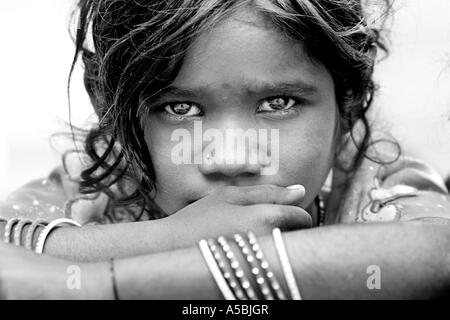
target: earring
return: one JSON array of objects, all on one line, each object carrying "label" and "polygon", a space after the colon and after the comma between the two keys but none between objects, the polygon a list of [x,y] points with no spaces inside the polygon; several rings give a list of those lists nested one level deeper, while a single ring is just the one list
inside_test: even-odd
[{"label": "earring", "polygon": [[331,168],[325,182],[322,187],[319,193],[315,199],[315,202],[318,214],[318,226],[321,227],[325,225],[326,213],[325,203],[323,194],[330,194],[333,182],[333,168]]},{"label": "earring", "polygon": [[316,197],[315,201],[318,213],[318,226],[320,227],[324,226],[325,222],[325,203],[323,199],[321,194],[319,193],[320,194]]}]

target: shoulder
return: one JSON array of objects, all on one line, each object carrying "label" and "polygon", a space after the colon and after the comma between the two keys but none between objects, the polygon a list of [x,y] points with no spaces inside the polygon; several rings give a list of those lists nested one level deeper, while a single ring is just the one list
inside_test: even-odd
[{"label": "shoulder", "polygon": [[23,218],[32,220],[39,219],[50,221],[64,217],[73,219],[82,224],[86,224],[99,220],[105,209],[108,201],[107,197],[103,194],[98,194],[90,197],[79,195],[79,183],[67,174],[64,168],[61,166],[54,169],[48,177],[32,181],[19,189],[11,193],[4,201],[0,202],[0,219],[7,220],[14,218]]},{"label": "shoulder", "polygon": [[0,218],[7,220],[16,217],[33,219],[40,218],[46,220],[51,220],[64,217],[64,204],[70,197],[70,193],[76,189],[76,186],[70,186],[64,174],[62,167],[54,169],[48,177],[31,181],[19,189],[11,193],[4,201],[0,203]]},{"label": "shoulder", "polygon": [[400,158],[399,160],[389,165],[382,166],[379,173],[379,177],[382,183],[382,186],[386,188],[391,188],[400,184],[411,186],[421,190],[432,191],[443,194],[449,194],[443,178],[427,163],[419,159],[405,156]]}]

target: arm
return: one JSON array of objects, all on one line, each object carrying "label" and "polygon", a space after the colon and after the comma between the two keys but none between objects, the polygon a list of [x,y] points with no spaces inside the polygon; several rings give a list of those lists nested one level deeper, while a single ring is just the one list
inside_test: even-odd
[{"label": "arm", "polygon": [[[85,226],[82,228],[71,227],[65,228],[57,228],[50,233],[45,244],[45,254],[63,259],[75,261],[104,261],[112,257],[124,257],[175,249],[182,246],[182,242],[192,241],[190,233],[183,233],[184,228],[174,233],[175,226],[163,220],[105,225]],[[34,236],[34,243],[37,243],[37,238],[44,227],[39,227]],[[0,221],[0,234],[3,236],[6,223]],[[23,234],[25,234],[30,226],[25,226]],[[24,243],[24,236],[22,236],[22,243]]]},{"label": "arm", "polygon": [[[250,187],[229,187],[214,191],[207,196],[191,205],[184,208],[175,214],[163,219],[151,221],[106,225],[86,226],[82,228],[61,228],[53,230],[48,238],[45,248],[45,253],[57,257],[74,261],[104,261],[112,257],[125,257],[175,249],[193,245],[202,238],[251,230],[258,234],[267,234],[275,227],[281,227],[287,229],[297,229],[311,226],[311,217],[307,212],[295,205],[301,202],[304,196],[304,189],[291,189],[267,185]],[[0,234],[4,233],[5,222],[0,223]]]},{"label": "arm", "polygon": [[[284,235],[287,248],[300,289],[305,299],[376,299],[432,298],[449,289],[450,281],[449,255],[450,251],[450,233],[448,223],[415,222],[379,225],[337,226],[289,233]],[[116,266],[118,290],[121,298],[193,298],[204,299],[221,297],[198,249],[188,249],[117,261]],[[272,239],[268,236],[259,240],[266,256],[276,272],[279,279],[282,279],[281,268],[277,259]],[[370,291],[366,284],[368,279],[367,268],[372,265],[380,266],[381,273],[381,290]]]},{"label": "arm", "polygon": [[[326,228],[286,233],[284,237],[294,272],[304,299],[421,299],[434,298],[448,292],[450,283],[450,271],[448,259],[450,244],[449,223],[424,221],[383,225],[336,226]],[[119,260],[115,264],[118,291],[120,299],[218,299],[222,298],[197,247]],[[104,288],[99,291],[84,293],[85,297],[112,298],[111,280],[107,277],[110,268],[105,262],[93,265],[83,265],[88,271],[88,279],[98,279],[98,285],[90,288]],[[283,278],[271,236],[258,239],[279,280]],[[373,265],[379,266],[381,271],[381,290],[370,291],[366,284],[368,279],[367,268]],[[286,291],[285,283],[281,282]]]}]

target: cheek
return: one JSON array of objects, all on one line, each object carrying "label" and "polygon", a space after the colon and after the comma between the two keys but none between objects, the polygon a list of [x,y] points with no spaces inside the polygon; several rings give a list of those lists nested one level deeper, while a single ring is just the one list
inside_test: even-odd
[{"label": "cheek", "polygon": [[151,157],[156,180],[155,182],[157,190],[155,201],[167,214],[171,214],[182,208],[185,204],[183,194],[183,190],[187,187],[181,182],[189,181],[188,177],[190,170],[186,170],[186,166],[178,166],[171,160],[171,153],[174,142],[170,141],[171,133],[168,129],[155,124],[153,127],[147,126],[145,133],[145,140]]},{"label": "cheek", "polygon": [[308,206],[319,192],[331,169],[335,153],[335,133],[334,126],[318,126],[316,122],[316,125],[305,126],[299,129],[287,132],[283,132],[285,137],[280,147],[280,173],[284,179],[293,183],[291,184],[299,183],[305,186],[307,193],[303,205]]},{"label": "cheek", "polygon": [[171,152],[170,153],[171,148],[170,133],[164,131],[163,129],[156,125],[151,126],[147,126],[145,130],[145,139],[152,161],[155,174],[157,180],[165,180],[164,173],[170,173],[170,167],[172,166],[172,162],[170,158]]}]

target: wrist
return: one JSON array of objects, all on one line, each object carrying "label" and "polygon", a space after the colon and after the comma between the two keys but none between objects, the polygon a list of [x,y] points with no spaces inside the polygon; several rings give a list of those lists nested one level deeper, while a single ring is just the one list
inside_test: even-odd
[{"label": "wrist", "polygon": [[79,269],[81,273],[81,284],[80,289],[76,294],[76,299],[89,300],[114,300],[113,282],[109,262],[102,262],[100,263],[84,263],[79,265]]},{"label": "wrist", "polygon": [[158,250],[154,250],[154,252],[179,250],[178,249],[189,247],[196,246],[198,242],[202,239],[194,229],[191,225],[187,225],[184,221],[180,221],[175,214],[156,221],[154,221],[158,223],[158,228],[164,235],[164,241],[159,245]]}]

